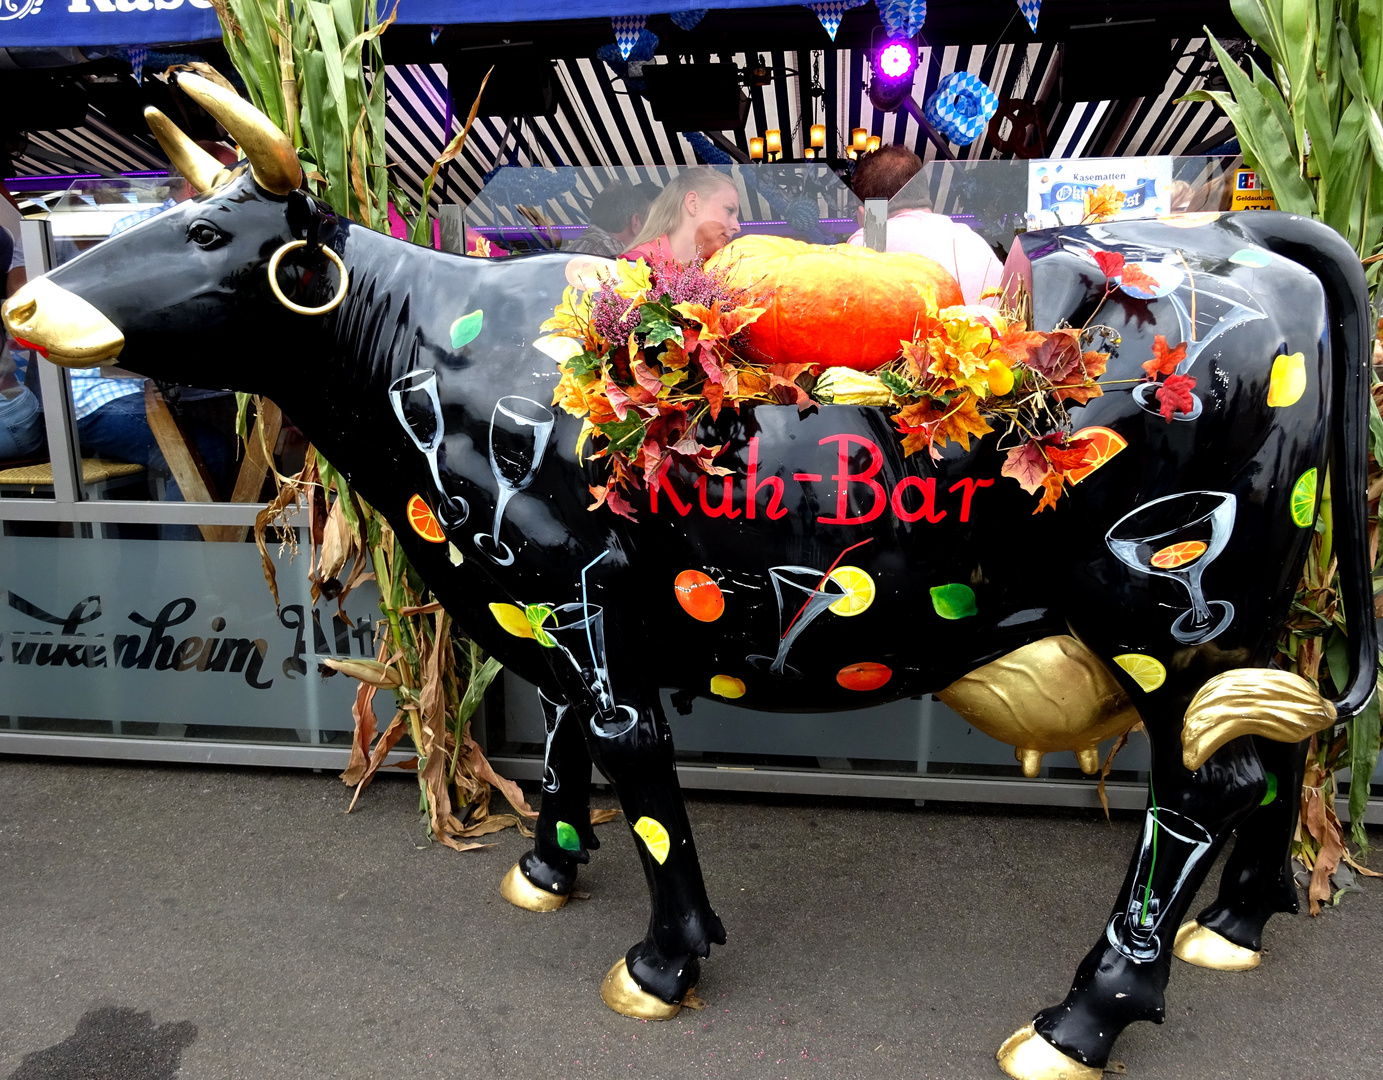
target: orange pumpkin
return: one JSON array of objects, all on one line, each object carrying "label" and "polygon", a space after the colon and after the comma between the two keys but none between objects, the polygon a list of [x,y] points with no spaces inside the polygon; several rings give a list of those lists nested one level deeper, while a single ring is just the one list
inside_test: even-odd
[{"label": "orange pumpkin", "polygon": [[748,328],[749,358],[764,362],[843,366],[867,372],[898,357],[901,342],[913,336],[920,301],[917,286],[932,285],[940,308],[965,303],[958,283],[938,262],[918,254],[898,252],[882,253],[857,245],[815,245],[777,236],[753,235],[740,238],[708,260],[707,269],[724,273],[730,284],[770,295],[767,311]]}]

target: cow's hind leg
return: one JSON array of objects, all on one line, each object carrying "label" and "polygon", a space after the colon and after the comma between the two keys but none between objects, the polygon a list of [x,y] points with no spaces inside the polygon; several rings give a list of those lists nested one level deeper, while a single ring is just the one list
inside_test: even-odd
[{"label": "cow's hind leg", "polygon": [[587,727],[591,754],[597,766],[615,788],[633,834],[651,894],[652,912],[646,935],[606,974],[601,997],[614,1011],[646,1019],[669,1019],[676,1014],[686,994],[696,985],[700,972],[699,958],[708,956],[711,943],[724,944],[725,932],[707,898],[697,855],[676,772],[671,734],[655,689],[647,688],[638,696],[639,707],[620,706],[609,719],[595,718]]},{"label": "cow's hind leg", "polygon": [[589,861],[589,851],[600,847],[591,825],[589,803],[591,760],[583,734],[580,714],[557,695],[550,697],[540,689],[539,696],[543,711],[546,740],[541,804],[535,831],[534,847],[507,873],[500,890],[505,899],[519,907],[534,911],[551,911],[564,906],[576,881],[578,866]]},{"label": "cow's hind leg", "polygon": [[1254,743],[1267,774],[1268,788],[1264,804],[1253,811],[1237,828],[1234,844],[1223,871],[1216,900],[1178,931],[1175,954],[1190,963],[1222,970],[1245,970],[1259,966],[1264,925],[1273,914],[1298,912],[1299,902],[1291,868],[1291,848],[1300,805],[1300,795],[1309,741],[1289,744],[1254,736]]},{"label": "cow's hind leg", "polygon": [[1226,744],[1193,773],[1182,764],[1180,709],[1158,708],[1151,701],[1139,704],[1152,740],[1153,760],[1149,798],[1143,829],[1117,902],[1098,942],[1081,963],[1070,991],[1062,1003],[1042,1011],[999,1050],[999,1063],[1010,1076],[1028,1080],[1065,1074],[1072,1080],[1098,1080],[1118,1034],[1130,1023],[1141,1020],[1163,1022],[1164,1000],[1177,929],[1218,851],[1234,829],[1259,806],[1268,787],[1253,739],[1241,736]]}]

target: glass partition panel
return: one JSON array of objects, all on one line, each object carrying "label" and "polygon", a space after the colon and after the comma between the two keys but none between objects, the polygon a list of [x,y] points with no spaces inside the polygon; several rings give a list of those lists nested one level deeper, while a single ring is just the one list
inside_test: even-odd
[{"label": "glass partition panel", "polygon": [[[575,250],[616,256],[633,242],[629,216],[615,194],[632,188],[637,208],[649,207],[680,170],[675,167],[590,167],[552,168],[501,167],[464,211],[468,251],[482,238],[498,254],[546,250]],[[703,167],[717,169],[734,180],[739,201],[739,221],[743,232],[783,235],[816,243],[839,243],[856,230],[859,201],[832,168],[822,163],[800,162]],[[647,209],[639,217],[647,221]]]},{"label": "glass partition panel", "polygon": [[[1016,234],[1034,227],[1045,227],[1045,221],[1032,210],[1041,204],[1041,192],[1051,187],[1049,180],[1058,168],[1068,173],[1081,168],[1082,159],[937,161],[928,162],[890,202],[890,219],[903,212],[917,213],[926,208],[976,232],[1003,260]],[[1143,187],[1152,187],[1152,196],[1145,198],[1147,191],[1125,192],[1130,213],[1137,214],[1145,205],[1149,213],[1166,211],[1177,213],[1229,210],[1233,173],[1241,158],[1198,156],[1154,159],[1129,159],[1150,163]],[[1068,202],[1078,201],[1083,186],[1098,185],[1101,172],[1095,170],[1089,183],[1071,182]]]},{"label": "glass partition panel", "polygon": [[[260,446],[268,446],[282,472],[292,472],[304,444],[274,406],[265,408],[263,440],[252,434],[249,452],[242,452],[235,435],[236,397],[231,391],[157,383],[120,366],[70,370],[69,375],[86,498],[202,502],[258,502],[268,495],[269,470]],[[193,196],[193,190],[180,177],[79,179],[49,203],[55,265],[61,265],[104,240],[153,217]],[[159,534],[165,539],[193,539],[218,535],[192,526],[165,526]]]},{"label": "glass partition panel", "polygon": [[[31,351],[20,347],[0,327],[0,497],[52,497],[52,473],[48,463],[48,453],[38,366],[31,363]],[[0,203],[0,281],[0,301],[9,297],[12,276],[16,288],[23,280],[25,261],[23,247],[22,217],[6,203]]]},{"label": "glass partition panel", "polygon": [[352,591],[342,618],[335,602],[310,600],[305,559],[276,561],[282,604],[277,611],[264,579],[258,550],[250,544],[176,544],[140,541],[16,536],[0,537],[0,667],[5,693],[0,729],[38,733],[349,747],[357,682],[322,665],[325,658],[375,657],[374,630],[378,596],[372,585]]}]

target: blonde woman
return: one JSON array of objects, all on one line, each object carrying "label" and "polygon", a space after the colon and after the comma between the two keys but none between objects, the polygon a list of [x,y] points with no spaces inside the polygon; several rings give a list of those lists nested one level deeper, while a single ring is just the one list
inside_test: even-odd
[{"label": "blonde woman", "polygon": [[740,230],[738,193],[734,182],[728,175],[708,166],[700,166],[681,171],[662,191],[649,208],[646,221],[623,257],[629,259],[643,258],[650,262],[673,260],[688,263],[698,258],[705,259],[729,242]]}]

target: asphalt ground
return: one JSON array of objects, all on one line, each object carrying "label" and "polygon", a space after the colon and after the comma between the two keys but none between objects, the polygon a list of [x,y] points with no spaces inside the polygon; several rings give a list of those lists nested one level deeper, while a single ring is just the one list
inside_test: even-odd
[{"label": "asphalt ground", "polygon": [[[1078,960],[1100,934],[1135,840],[1135,817],[958,806],[694,794],[687,798],[711,897],[730,937],[703,965],[700,993],[709,1006],[660,1024],[634,1021],[607,1010],[597,992],[602,973],[644,932],[648,902],[632,839],[622,819],[599,829],[605,843],[578,883],[591,896],[545,916],[517,910],[498,897],[498,881],[528,843],[509,829],[486,851],[458,854],[427,841],[410,776],[381,778],[347,817],[348,793],[332,775],[282,771],[109,764],[0,758],[0,1078],[7,1080],[264,1080],[680,1078],[999,1078],[994,1049],[1038,1008],[1061,999]],[[1319,919],[1279,917],[1269,925],[1261,969],[1229,975],[1175,964],[1166,1025],[1135,1024],[1114,1049],[1128,1076],[1148,1078],[1376,1078],[1383,1073],[1383,886],[1369,882]]]}]

